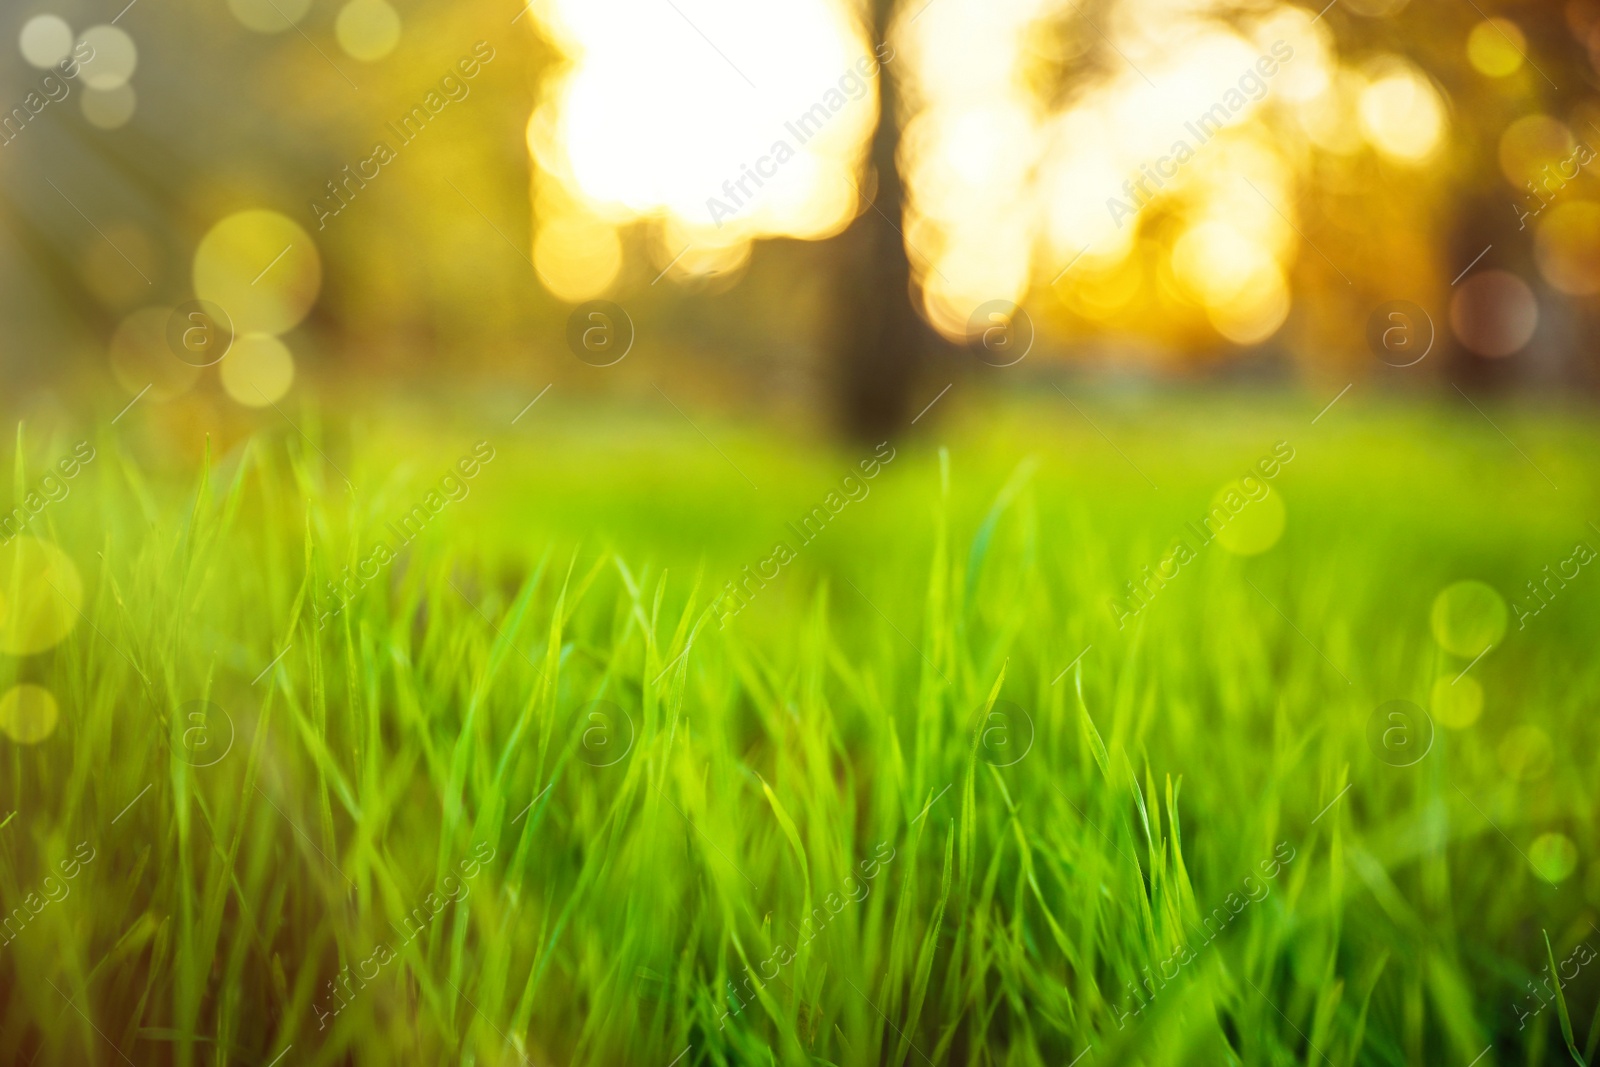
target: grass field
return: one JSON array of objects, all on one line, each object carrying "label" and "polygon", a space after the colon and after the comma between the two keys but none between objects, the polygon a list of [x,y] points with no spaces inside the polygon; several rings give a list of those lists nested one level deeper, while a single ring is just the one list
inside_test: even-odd
[{"label": "grass field", "polygon": [[[150,408],[86,434],[95,455],[31,521],[29,536],[0,552],[4,685],[42,686],[60,710],[53,727],[36,688],[0,704],[1,1062],[21,1064],[801,1064],[1529,1064],[1592,1061],[1600,1030],[1597,829],[1597,585],[1574,546],[1600,544],[1600,435],[1577,413],[1392,405],[1361,385],[1319,417],[1327,397],[1017,399],[998,409],[948,403],[942,427],[875,450],[801,445],[709,419],[570,411],[554,393],[512,426],[519,400],[447,423],[398,416],[335,434],[308,411],[212,449]],[[27,429],[14,466],[18,501],[81,437]],[[1226,484],[1254,468],[1246,503],[1215,542],[1173,552]],[[1570,566],[1534,615],[1526,583]],[[1447,595],[1463,579],[1488,583],[1503,597]]]}]

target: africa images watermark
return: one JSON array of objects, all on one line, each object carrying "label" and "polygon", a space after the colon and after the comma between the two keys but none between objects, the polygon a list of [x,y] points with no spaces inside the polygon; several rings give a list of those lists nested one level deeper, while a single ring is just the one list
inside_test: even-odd
[{"label": "africa images watermark", "polygon": [[[408,145],[420,135],[431,119],[436,118],[452,102],[464,102],[471,93],[469,82],[497,55],[487,41],[479,41],[474,46],[471,54],[457,61],[452,70],[439,80],[437,88],[426,93],[420,104],[414,105],[396,122],[389,122],[386,127],[392,131],[400,147]],[[370,182],[378,177],[382,168],[396,159],[399,153],[386,141],[381,139],[373,146],[371,157],[357,162],[353,173],[350,164],[341,168],[342,179],[332,179],[326,183],[329,198],[338,206],[331,207],[320,198],[311,200],[309,205],[319,231],[325,229],[327,219],[339,215]]]},{"label": "africa images watermark", "polygon": [[64,858],[57,862],[63,878],[58,878],[53,874],[45,876],[39,887],[45,896],[41,898],[38,892],[29,892],[23,899],[22,903],[0,919],[0,935],[4,935],[0,946],[8,945],[41,913],[51,904],[64,900],[71,892],[71,881],[77,877],[83,866],[93,862],[98,852],[85,840],[76,847],[72,858]]},{"label": "africa images watermark", "polygon": [[54,472],[43,475],[35,488],[24,495],[22,502],[8,513],[0,513],[0,548],[8,544],[23,532],[31,521],[36,518],[51,504],[65,500],[71,491],[70,482],[97,456],[94,449],[86,439],[78,443],[72,454],[59,460],[56,465],[59,476]]},{"label": "africa images watermark", "polygon": [[88,41],[80,41],[69,56],[58,63],[41,78],[37,89],[26,94],[21,105],[13,108],[0,119],[0,146],[9,146],[36,116],[42,113],[50,103],[64,101],[71,93],[70,81],[79,75],[82,65],[92,61],[97,53]]},{"label": "africa images watermark", "polygon": [[[870,80],[878,74],[882,66],[892,62],[896,53],[892,46],[880,43],[872,56],[863,56],[839,78],[835,87],[829,88],[820,101],[801,114],[796,121],[783,124],[798,145],[804,145],[851,101],[859,101],[867,95]],[[772,144],[769,154],[758,157],[753,166],[744,164],[740,177],[723,182],[722,190],[728,201],[712,196],[706,201],[711,220],[720,229],[725,219],[733,218],[756,195],[746,186],[752,181],[758,190],[764,185],[763,179],[775,178],[779,168],[794,158],[798,150],[784,138],[780,138]]]},{"label": "africa images watermark", "polygon": [[413,506],[396,521],[392,520],[386,525],[395,538],[393,547],[386,541],[379,541],[365,558],[356,563],[353,574],[351,565],[346,565],[337,581],[329,579],[325,591],[334,606],[319,615],[318,630],[325,628],[328,620],[341,613],[348,604],[398,556],[399,551],[421,534],[428,524],[452,503],[464,501],[470,493],[470,483],[497,454],[489,441],[477,442],[471,455],[461,457],[435,488],[428,491],[419,504]]},{"label": "africa images watermark", "polygon": [[[858,462],[861,478],[852,473],[841,479],[838,490],[830,491],[819,505],[814,506],[800,518],[798,527],[793,521],[786,524],[801,548],[808,545],[852,502],[864,500],[871,491],[867,482],[877,477],[895,457],[897,451],[885,441],[877,446],[873,456]],[[727,620],[740,613],[767,583],[776,580],[783,568],[797,558],[799,552],[787,541],[781,540],[776,543],[770,556],[756,564],[756,572],[752,574],[750,564],[743,567],[743,578],[738,581],[728,580],[716,603],[719,629],[725,627]]]},{"label": "africa images watermark", "polygon": [[[1519,222],[1519,231],[1526,229],[1527,220],[1538,216],[1564,189],[1567,184],[1577,178],[1582,169],[1595,159],[1596,153],[1590,146],[1580,140],[1566,159],[1559,160],[1553,165],[1557,173],[1551,174],[1552,164],[1546,164],[1541,172],[1543,190],[1551,198],[1547,201],[1537,190],[1531,178],[1525,183],[1532,197],[1538,202],[1538,206],[1530,210],[1520,210],[1516,204],[1512,205]],[[1573,169],[1569,175],[1564,168],[1570,164]]]},{"label": "africa images watermark", "polygon": [[1225,527],[1251,504],[1265,499],[1271,492],[1268,480],[1275,478],[1295,456],[1295,451],[1285,440],[1275,444],[1272,454],[1262,458],[1238,481],[1229,485],[1199,523],[1187,522],[1175,540],[1174,546],[1154,566],[1144,565],[1142,578],[1126,581],[1126,599],[1120,603],[1114,598],[1108,600],[1108,605],[1120,631],[1128,621],[1150,605],[1156,594],[1177,576],[1182,566],[1198,558],[1199,551],[1209,545]]},{"label": "africa images watermark", "polygon": [[1525,629],[1529,620],[1539,615],[1569,583],[1579,577],[1582,568],[1597,558],[1596,551],[1585,541],[1578,541],[1571,556],[1557,563],[1555,573],[1548,564],[1542,568],[1543,577],[1536,585],[1534,580],[1528,580],[1526,584],[1529,594],[1527,607],[1515,598],[1509,602],[1516,615],[1519,631]]},{"label": "africa images watermark", "polygon": [[[798,936],[794,950],[780,941],[768,957],[756,965],[755,975],[746,965],[743,992],[729,979],[726,989],[727,999],[732,1008],[724,1010],[719,1020],[718,1030],[723,1030],[730,1015],[737,1017],[756,996],[762,985],[776,980],[781,969],[793,962],[799,950],[812,941],[834,916],[838,916],[852,903],[860,903],[871,891],[870,883],[896,857],[897,851],[884,840],[874,847],[873,857],[859,862],[861,877],[846,875],[843,886],[844,896],[835,891],[821,899],[804,920],[804,927],[795,927]],[[770,975],[761,972],[768,964],[773,968]],[[889,848],[889,856],[882,855],[885,848]],[[856,883],[856,889],[849,888],[852,882]]]},{"label": "africa images watermark", "polygon": [[[486,842],[479,842],[468,859],[459,862],[460,877],[446,875],[438,886],[446,894],[442,898],[438,892],[430,892],[404,918],[404,928],[391,923],[404,937],[400,947],[408,945],[425,932],[450,903],[461,903],[471,892],[467,885],[495,856],[496,850]],[[330,1010],[325,1011],[313,1005],[319,1021],[318,1031],[325,1029],[329,1017],[335,1017],[354,1000],[359,991],[352,982],[350,965],[344,965],[335,979],[330,979],[327,984],[330,995]],[[379,942],[367,958],[356,965],[354,981],[362,989],[377,977],[382,968],[399,957],[387,942]],[[374,970],[369,974],[363,968],[370,964]],[[452,882],[456,884],[456,890],[449,889]],[[346,995],[340,993],[341,984]]]},{"label": "africa images watermark", "polygon": [[1219,101],[1201,113],[1195,121],[1185,123],[1185,127],[1196,139],[1197,145],[1192,148],[1186,139],[1180,138],[1173,143],[1170,154],[1161,156],[1152,163],[1140,163],[1141,177],[1124,182],[1123,189],[1129,199],[1108,198],[1107,205],[1112,220],[1120,230],[1125,219],[1135,217],[1157,194],[1146,186],[1152,182],[1158,190],[1177,175],[1179,168],[1195,157],[1197,147],[1204,145],[1219,133],[1252,101],[1261,101],[1268,93],[1268,80],[1293,56],[1293,47],[1279,39],[1241,75],[1235,88],[1228,89]]},{"label": "africa images watermark", "polygon": [[[1524,1030],[1530,1017],[1536,1019],[1555,998],[1557,990],[1550,987],[1550,979],[1555,977],[1557,989],[1563,989],[1576,978],[1581,968],[1596,957],[1595,951],[1584,942],[1579,943],[1557,967],[1557,974],[1551,974],[1551,962],[1546,962],[1542,968],[1540,980],[1546,992],[1550,994],[1549,1000],[1540,994],[1538,988],[1531,979],[1525,982],[1535,1006],[1528,1010],[1520,1010],[1514,1003],[1513,1008],[1519,1020],[1518,1031]],[[1571,973],[1566,969],[1572,964]]]},{"label": "africa images watermark", "polygon": [[[1243,878],[1244,897],[1231,891],[1223,902],[1202,918],[1197,928],[1196,948],[1203,949],[1218,937],[1245,908],[1266,898],[1270,893],[1270,882],[1276,878],[1282,868],[1292,862],[1298,852],[1282,840],[1274,848],[1273,856],[1259,862],[1261,881],[1253,873]],[[1137,1016],[1156,999],[1162,989],[1177,978],[1182,969],[1196,958],[1196,952],[1187,940],[1181,940],[1169,956],[1158,964],[1154,975],[1148,965],[1143,966],[1143,986],[1149,997],[1141,994],[1139,986],[1131,981],[1126,984],[1132,995],[1128,1003],[1133,1006],[1131,1014]],[[1116,1019],[1118,1030],[1123,1029],[1130,1012],[1122,1010]],[[1170,975],[1166,969],[1168,963],[1174,965]]]}]

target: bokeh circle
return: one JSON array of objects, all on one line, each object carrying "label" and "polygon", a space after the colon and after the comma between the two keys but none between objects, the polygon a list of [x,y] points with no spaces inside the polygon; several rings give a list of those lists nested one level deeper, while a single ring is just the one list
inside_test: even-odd
[{"label": "bokeh circle", "polygon": [[77,568],[69,556],[53,544],[25,535],[17,537],[0,549],[0,652],[14,656],[34,655],[53,647],[69,635],[79,621],[84,589]]},{"label": "bokeh circle", "polygon": [[17,744],[38,744],[53,735],[59,719],[59,710],[53,694],[41,686],[21,683],[0,696],[0,731]]},{"label": "bokeh circle", "polygon": [[68,23],[56,15],[42,14],[29,19],[23,26],[19,35],[19,47],[24,58],[30,65],[40,69],[51,68],[69,56],[73,48],[74,36]]},{"label": "bokeh circle", "polygon": [[282,399],[292,386],[295,375],[294,359],[289,349],[280,339],[265,333],[253,333],[240,337],[219,370],[221,384],[230,397],[240,404],[250,407],[267,407]]},{"label": "bokeh circle", "polygon": [[1573,200],[1555,206],[1539,221],[1535,238],[1535,253],[1540,272],[1551,286],[1567,294],[1585,296],[1600,292],[1600,203],[1586,200]]},{"label": "bokeh circle", "polygon": [[1558,884],[1571,875],[1577,867],[1578,856],[1576,847],[1570,838],[1560,832],[1547,832],[1536,838],[1528,848],[1528,858],[1540,878],[1551,884]]},{"label": "bokeh circle", "polygon": [[137,49],[130,35],[118,27],[104,24],[92,27],[84,32],[78,41],[92,49],[92,58],[81,63],[81,78],[88,89],[103,91],[114,90],[125,86],[137,67]]},{"label": "bokeh circle", "polygon": [[1531,340],[1539,321],[1538,304],[1533,292],[1522,279],[1506,271],[1486,270],[1474,275],[1461,283],[1451,300],[1450,319],[1453,332],[1464,347],[1475,354],[1488,358],[1502,358],[1520,351]]},{"label": "bokeh circle", "polygon": [[1215,516],[1219,510],[1228,518],[1217,528],[1215,539],[1223,549],[1235,555],[1252,556],[1266,552],[1280,540],[1286,525],[1286,509],[1280,492],[1273,492],[1263,480],[1251,479],[1266,489],[1266,495],[1252,499],[1243,478],[1224,485],[1213,497],[1208,516]]},{"label": "bokeh circle", "polygon": [[1470,64],[1480,73],[1490,77],[1501,78],[1516,72],[1524,61],[1526,41],[1519,27],[1507,18],[1491,18],[1478,23],[1468,35],[1467,53]]},{"label": "bokeh circle", "polygon": [[1466,729],[1478,721],[1483,709],[1484,697],[1481,685],[1471,676],[1446,674],[1439,677],[1433,685],[1430,701],[1431,714],[1442,725],[1451,729]]},{"label": "bokeh circle", "polygon": [[322,277],[320,258],[314,242],[300,226],[283,215],[268,210],[254,209],[233,214],[215,224],[198,245],[193,262],[193,285],[196,296],[226,308],[238,333],[262,332],[276,335],[291,329],[304,319],[319,294]]},{"label": "bokeh circle", "polygon": [[137,96],[132,86],[127,83],[108,89],[87,88],[82,95],[80,107],[86,120],[98,129],[113,130],[123,127],[132,119],[137,107]]},{"label": "bokeh circle", "polygon": [[375,62],[390,54],[398,44],[401,34],[401,20],[397,11],[385,0],[349,0],[340,11],[335,22],[335,36],[342,50],[356,60],[363,62]]},{"label": "bokeh circle", "polygon": [[1472,580],[1454,582],[1435,597],[1430,616],[1430,626],[1435,639],[1441,647],[1452,654],[1469,658],[1479,656],[1503,637],[1507,627],[1508,613],[1506,602],[1499,592],[1484,582]]}]

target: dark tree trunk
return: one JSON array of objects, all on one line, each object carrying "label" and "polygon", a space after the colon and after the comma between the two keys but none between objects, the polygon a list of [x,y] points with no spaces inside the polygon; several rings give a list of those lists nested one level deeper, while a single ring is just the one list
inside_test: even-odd
[{"label": "dark tree trunk", "polygon": [[[852,437],[878,441],[907,422],[911,389],[928,330],[912,303],[910,267],[903,234],[904,191],[896,163],[900,137],[892,63],[881,67],[877,79],[880,119],[870,150],[871,172],[861,190],[872,202],[836,241],[839,258],[836,334],[832,337],[837,414],[842,429]],[[874,44],[885,41],[893,0],[874,0]]]},{"label": "dark tree trunk", "polygon": [[[1491,269],[1507,270],[1525,279],[1536,276],[1536,268],[1525,250],[1532,234],[1518,233],[1511,208],[1514,194],[1492,187],[1489,191],[1467,195],[1458,209],[1448,242],[1447,262],[1453,270],[1477,260],[1459,279],[1459,285],[1479,271]],[[1435,342],[1446,381],[1470,392],[1503,390],[1511,386],[1522,370],[1519,359],[1487,359],[1471,352],[1456,338],[1450,321],[1451,301],[1458,288],[1449,287],[1435,317]],[[1497,170],[1495,162],[1489,159],[1483,166]]]}]

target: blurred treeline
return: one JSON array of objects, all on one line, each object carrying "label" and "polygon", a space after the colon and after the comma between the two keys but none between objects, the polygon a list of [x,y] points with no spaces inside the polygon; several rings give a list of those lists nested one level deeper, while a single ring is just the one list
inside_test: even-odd
[{"label": "blurred treeline", "polygon": [[[763,240],[746,266],[729,275],[663,278],[648,220],[624,232],[625,267],[607,295],[628,309],[640,336],[629,361],[603,376],[571,357],[563,337],[570,307],[542,288],[530,261],[537,182],[524,131],[547,78],[561,60],[535,19],[510,2],[396,2],[404,31],[396,51],[376,63],[353,60],[335,42],[336,2],[315,0],[296,26],[271,34],[249,31],[223,2],[141,0],[116,17],[139,47],[134,118],[111,131],[87,123],[73,98],[51,105],[0,151],[2,359],[9,405],[45,387],[114,410],[127,395],[106,373],[107,340],[131,311],[188,300],[193,249],[216,221],[243,208],[271,208],[306,228],[322,257],[323,288],[311,315],[287,337],[302,380],[356,392],[365,387],[434,389],[484,377],[644,394],[666,380],[704,398],[824,411],[855,402],[890,408],[878,421],[903,420],[911,395],[929,395],[954,373],[991,373],[946,336],[856,318],[917,300],[897,286],[905,264],[860,262],[905,253],[859,234],[902,218],[895,181],[865,173],[859,216],[844,234],[823,241]],[[1600,51],[1600,8],[1591,0],[1455,4],[1336,0],[1320,17],[1349,66],[1369,55],[1402,53],[1433,82],[1447,108],[1442,148],[1421,167],[1396,167],[1373,151],[1311,152],[1300,163],[1289,320],[1266,340],[1241,346],[1202,328],[1171,330],[1154,295],[1098,325],[1073,314],[1060,286],[1035,284],[1024,304],[1039,327],[1037,346],[1012,381],[1071,360],[1127,371],[1243,370],[1272,377],[1300,370],[1321,381],[1384,371],[1366,348],[1367,317],[1379,303],[1406,298],[1429,310],[1439,335],[1437,354],[1417,375],[1441,382],[1593,384],[1594,285],[1551,286],[1534,228],[1520,228],[1504,160],[1506,130],[1531,115],[1552,117],[1575,138],[1600,141],[1594,58]],[[1452,278],[1489,245],[1481,267],[1510,271],[1529,283],[1539,306],[1535,339],[1513,359],[1478,358],[1451,334]],[[1070,99],[1118,62],[1097,26],[1111,24],[1116,4],[1097,2],[1041,11],[1029,52],[1042,102]],[[320,229],[312,201],[392,134],[389,129],[482,41],[495,55],[439,115]],[[43,0],[0,12],[0,93],[10,109],[41,75],[19,59],[14,41],[27,18],[49,11],[79,30],[117,14],[99,0]],[[1466,42],[1486,14],[1518,25],[1528,60],[1507,76],[1487,77],[1469,62]],[[1583,232],[1566,240],[1568,258],[1600,257],[1600,182],[1586,169],[1560,195]],[[901,149],[895,135],[916,105],[884,78],[886,125],[866,154],[880,169]],[[854,10],[869,41],[908,16],[881,4]],[[866,383],[839,372],[841,350],[857,364],[882,355],[892,372]],[[1216,17],[1246,17],[1261,4],[1242,4]]]}]

